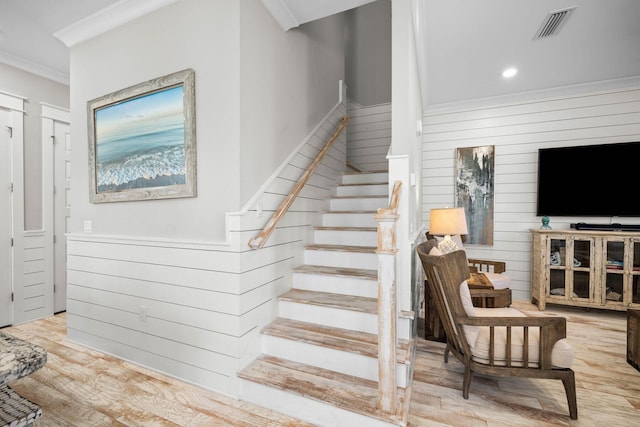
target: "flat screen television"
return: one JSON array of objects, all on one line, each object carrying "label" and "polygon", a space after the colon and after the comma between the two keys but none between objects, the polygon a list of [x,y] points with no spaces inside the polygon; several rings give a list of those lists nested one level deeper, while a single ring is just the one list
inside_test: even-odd
[{"label": "flat screen television", "polygon": [[640,217],[640,204],[638,198],[640,183],[640,142],[630,142],[540,149],[538,150],[537,216],[612,217]]}]

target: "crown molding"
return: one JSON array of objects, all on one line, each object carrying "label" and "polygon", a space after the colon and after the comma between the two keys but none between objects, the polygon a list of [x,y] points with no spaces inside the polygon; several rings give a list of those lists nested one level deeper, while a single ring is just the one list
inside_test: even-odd
[{"label": "crown molding", "polygon": [[285,1],[281,0],[261,0],[264,6],[274,18],[284,31],[286,31],[292,28],[297,27],[301,24],[296,18],[294,14],[287,5]]},{"label": "crown molding", "polygon": [[427,105],[424,111],[424,115],[445,113],[456,111],[462,111],[496,107],[535,102],[566,97],[572,97],[603,92],[608,92],[620,90],[640,88],[640,76],[634,76],[622,78],[598,81],[558,87],[529,91],[491,97],[465,100],[452,102]]},{"label": "crown molding", "polygon": [[73,46],[97,36],[126,23],[177,1],[178,0],[121,0],[108,7],[97,12],[77,22],[54,33],[53,35],[64,43],[69,47]]},{"label": "crown molding", "polygon": [[13,67],[50,80],[67,85],[69,85],[69,74],[43,65],[5,51],[0,51],[0,62]]}]

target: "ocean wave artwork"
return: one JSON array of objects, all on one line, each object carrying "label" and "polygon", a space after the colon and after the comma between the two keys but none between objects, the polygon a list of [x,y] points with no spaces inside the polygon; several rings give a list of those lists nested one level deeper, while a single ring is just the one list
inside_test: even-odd
[{"label": "ocean wave artwork", "polygon": [[96,111],[96,183],[98,192],[105,192],[183,184],[186,180],[185,142],[185,134],[183,108],[183,86],[176,86],[117,104]]}]

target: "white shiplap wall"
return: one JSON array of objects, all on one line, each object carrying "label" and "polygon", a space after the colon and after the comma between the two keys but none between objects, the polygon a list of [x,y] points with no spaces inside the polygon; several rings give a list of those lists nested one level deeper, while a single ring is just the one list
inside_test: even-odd
[{"label": "white shiplap wall", "polygon": [[125,236],[100,236],[89,234],[73,234],[68,237],[68,285],[67,330],[70,339],[99,350],[201,386],[234,396],[239,396],[239,385],[235,374],[260,353],[260,328],[276,317],[276,297],[291,287],[291,267],[300,262],[303,244],[311,234],[311,228],[343,172],[346,156],[346,134],[342,134],[263,249],[250,250],[248,241],[257,235],[335,129],[346,112],[346,105],[341,101],[274,175],[261,192],[240,212],[227,215],[228,241],[223,243],[183,242],[158,238],[129,238]]},{"label": "white shiplap wall", "polygon": [[[428,225],[430,208],[454,206],[455,148],[460,147],[495,145],[495,193],[494,246],[469,245],[465,247],[472,257],[507,261],[507,273],[513,280],[514,299],[529,299],[530,265],[530,228],[540,228],[540,218],[536,216],[537,153],[539,148],[640,141],[640,86],[532,101],[466,109],[429,111],[424,115],[423,158],[423,187],[424,221]],[[577,217],[551,217],[551,227],[559,229],[569,228],[569,224],[587,220]],[[616,218],[615,222],[640,224],[640,218]],[[588,222],[609,223],[611,218],[589,218]],[[567,167],[575,168],[576,173],[598,173],[581,170],[578,162]],[[558,195],[567,190],[559,183]]]},{"label": "white shiplap wall", "polygon": [[364,171],[388,170],[388,163],[386,158],[391,141],[391,103],[371,106],[362,106],[352,101],[348,101],[347,108],[350,119],[347,137],[348,142],[347,155],[347,160],[353,165]]}]

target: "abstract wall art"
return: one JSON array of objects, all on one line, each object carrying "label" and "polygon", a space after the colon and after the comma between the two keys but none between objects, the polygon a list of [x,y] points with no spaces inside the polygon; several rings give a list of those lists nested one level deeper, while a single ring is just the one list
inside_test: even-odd
[{"label": "abstract wall art", "polygon": [[456,149],[456,174],[455,193],[456,207],[464,207],[468,229],[466,244],[492,245],[494,230],[494,190],[495,146],[478,146],[476,147],[464,147]]}]

